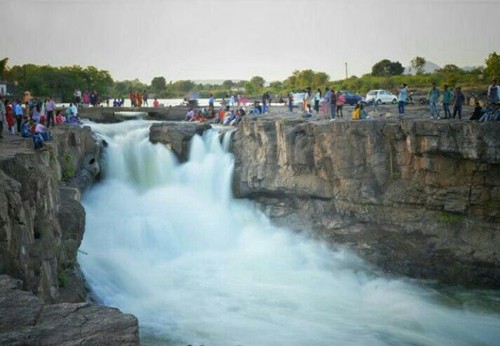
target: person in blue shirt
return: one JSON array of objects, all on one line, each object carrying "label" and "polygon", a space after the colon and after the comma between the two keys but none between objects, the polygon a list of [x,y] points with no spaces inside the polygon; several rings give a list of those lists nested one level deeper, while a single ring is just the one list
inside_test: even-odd
[{"label": "person in blue shirt", "polygon": [[21,125],[24,113],[23,109],[21,105],[21,101],[18,99],[17,99],[14,105],[14,113],[17,125],[17,130],[19,134],[21,131]]},{"label": "person in blue shirt", "polygon": [[429,102],[430,108],[431,118],[436,119],[440,119],[439,114],[438,103],[440,95],[440,92],[436,85],[436,83],[432,83],[432,87],[429,92]]},{"label": "person in blue shirt", "polygon": [[443,105],[444,115],[444,119],[451,119],[451,113],[449,107],[452,97],[452,92],[449,90],[448,85],[444,85],[443,98]]},{"label": "person in blue shirt", "polygon": [[403,116],[405,112],[405,106],[407,98],[407,86],[404,82],[402,85],[402,86],[399,91],[399,97],[398,95],[399,100],[398,105],[399,116]]}]

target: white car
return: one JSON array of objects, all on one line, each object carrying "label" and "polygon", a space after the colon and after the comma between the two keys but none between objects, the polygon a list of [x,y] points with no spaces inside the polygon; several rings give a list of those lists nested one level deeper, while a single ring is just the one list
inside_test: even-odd
[{"label": "white car", "polygon": [[368,92],[366,96],[365,101],[367,104],[377,103],[375,104],[389,103],[396,104],[398,101],[398,96],[397,96],[386,90],[380,89],[378,90],[372,90]]}]

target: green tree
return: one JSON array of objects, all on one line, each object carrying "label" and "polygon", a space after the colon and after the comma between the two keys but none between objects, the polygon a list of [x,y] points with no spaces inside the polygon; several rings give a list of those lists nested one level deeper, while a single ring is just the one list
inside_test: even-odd
[{"label": "green tree", "polygon": [[234,87],[235,83],[231,80],[226,80],[222,83],[222,87],[225,89],[229,89],[229,90]]},{"label": "green tree", "polygon": [[151,86],[154,91],[158,93],[159,92],[165,90],[166,86],[166,79],[163,77],[154,77],[151,82]]},{"label": "green tree", "polygon": [[411,66],[415,69],[417,74],[421,74],[423,73],[423,69],[424,67],[426,62],[425,58],[417,56],[415,58],[411,60]]},{"label": "green tree", "polygon": [[383,59],[375,64],[372,68],[372,73],[370,73],[374,76],[393,76],[400,75],[404,72],[404,68],[400,62],[393,62],[387,59]]},{"label": "green tree", "polygon": [[259,76],[255,76],[251,78],[250,83],[252,83],[256,88],[258,90],[264,86],[265,82],[264,78],[263,78]]},{"label": "green tree", "polygon": [[486,64],[485,70],[484,70],[486,77],[493,79],[494,78],[498,78],[500,75],[500,56],[495,52],[492,53],[491,52],[485,62]]},{"label": "green tree", "polygon": [[8,58],[3,58],[5,59],[0,60],[0,79],[1,81],[4,77],[4,73],[8,70],[7,69]]}]

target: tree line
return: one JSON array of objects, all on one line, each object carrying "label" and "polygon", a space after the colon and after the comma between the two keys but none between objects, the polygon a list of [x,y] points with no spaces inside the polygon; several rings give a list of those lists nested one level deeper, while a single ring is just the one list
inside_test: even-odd
[{"label": "tree line", "polygon": [[495,51],[485,59],[485,65],[466,71],[452,64],[446,65],[440,69],[431,73],[426,73],[423,69],[426,62],[425,58],[417,56],[410,63],[416,75],[403,75],[404,69],[400,62],[384,59],[373,65],[371,72],[359,77],[355,76],[342,80],[331,81],[328,74],[308,69],[295,71],[283,81],[273,81],[267,84],[263,77],[255,76],[250,79],[236,82],[228,79],[221,84],[208,84],[196,83],[190,80],[167,81],[165,77],[159,76],[153,78],[149,85],[136,80],[114,81],[109,72],[92,66],[82,67],[77,65],[64,67],[40,66],[31,64],[8,66],[8,58],[0,59],[0,79],[9,84],[11,93],[19,97],[25,90],[29,90],[33,96],[45,97],[50,95],[63,102],[72,101],[74,90],[78,88],[83,91],[96,91],[100,96],[109,98],[128,97],[129,92],[147,90],[150,97],[167,98],[183,98],[193,94],[206,99],[212,94],[218,99],[231,94],[242,93],[255,98],[266,92],[276,95],[285,95],[289,92],[303,90],[310,87],[314,90],[318,88],[323,90],[328,87],[337,90],[349,90],[363,94],[372,89],[380,89],[395,90],[404,82],[412,89],[426,88],[433,83],[440,85],[459,86],[466,89],[484,89],[492,79],[500,77],[500,57]]}]

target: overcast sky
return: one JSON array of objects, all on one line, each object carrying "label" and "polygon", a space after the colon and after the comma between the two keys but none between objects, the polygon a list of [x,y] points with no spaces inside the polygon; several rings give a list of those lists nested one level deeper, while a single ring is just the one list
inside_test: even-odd
[{"label": "overcast sky", "polygon": [[57,66],[79,65],[83,67],[92,65],[99,69],[109,71],[114,80],[128,80],[137,79],[149,84],[154,77],[163,76],[166,80],[249,79],[257,74],[267,81],[284,80],[296,70],[310,69],[327,73],[334,80],[344,78],[346,62],[349,76],[369,73],[376,62],[386,58],[408,66],[415,56],[420,56],[439,65],[482,66],[490,52],[500,53],[500,0],[238,0],[0,0],[0,58],[9,57],[9,66],[28,63]]}]

